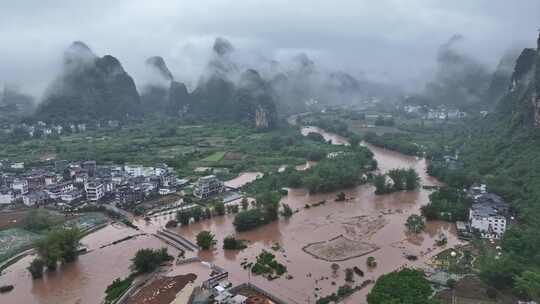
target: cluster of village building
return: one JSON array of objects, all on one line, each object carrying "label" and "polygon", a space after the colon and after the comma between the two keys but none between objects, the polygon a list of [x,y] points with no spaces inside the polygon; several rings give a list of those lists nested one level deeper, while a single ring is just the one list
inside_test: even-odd
[{"label": "cluster of village building", "polygon": [[[174,193],[189,184],[188,180],[178,178],[174,169],[163,163],[149,168],[141,165],[99,165],[94,161],[81,161],[77,162],[57,161],[52,165],[36,168],[25,169],[24,163],[14,163],[5,161],[0,163],[0,205],[6,205],[21,203],[29,207],[51,204],[61,207],[72,207],[88,202],[113,202],[120,206],[138,203],[149,197]],[[201,199],[206,199],[223,191],[225,186],[219,179],[212,175],[203,177],[193,184],[193,195]]]},{"label": "cluster of village building", "polygon": [[501,238],[507,229],[508,223],[511,219],[510,212],[510,205],[499,196],[497,194],[488,192],[485,184],[472,186],[468,191],[467,196],[472,200],[472,204],[469,210],[469,215],[468,222],[456,222],[458,233],[466,236],[472,233],[478,233],[481,238],[496,240]]},{"label": "cluster of village building", "polygon": [[456,120],[465,118],[467,115],[467,113],[455,108],[449,108],[443,105],[433,108],[423,105],[405,105],[402,110],[409,114],[415,114],[420,116],[424,119],[431,120]]},{"label": "cluster of village building", "polygon": [[103,122],[97,121],[94,123],[89,124],[85,123],[73,123],[75,122],[60,124],[51,124],[41,121],[31,124],[25,123],[0,125],[0,130],[6,133],[11,133],[18,129],[25,133],[30,137],[44,137],[58,135],[58,136],[73,133],[80,133],[85,132],[89,129],[116,128],[120,127],[120,122],[116,120],[111,120]]}]

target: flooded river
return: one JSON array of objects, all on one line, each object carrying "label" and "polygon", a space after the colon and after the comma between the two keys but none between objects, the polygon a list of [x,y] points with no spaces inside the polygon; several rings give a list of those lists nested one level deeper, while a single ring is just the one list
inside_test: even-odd
[{"label": "flooded river", "polygon": [[[409,235],[404,224],[410,214],[419,213],[420,207],[428,202],[429,191],[421,189],[410,192],[401,192],[378,196],[374,195],[374,188],[370,185],[362,185],[345,191],[348,200],[344,202],[335,202],[336,193],[330,193],[311,195],[304,189],[290,189],[288,195],[281,201],[300,211],[291,218],[280,220],[249,232],[235,233],[233,225],[233,215],[213,219],[177,229],[178,232],[193,240],[200,230],[212,230],[220,242],[227,234],[235,234],[240,238],[251,241],[248,249],[241,251],[223,251],[219,242],[215,250],[199,253],[200,258],[216,263],[229,271],[232,282],[244,282],[249,280],[293,303],[303,303],[314,302],[316,295],[324,296],[336,291],[338,286],[344,284],[344,268],[357,266],[367,274],[364,278],[355,277],[358,284],[367,279],[375,279],[382,274],[390,272],[404,266],[419,267],[426,267],[425,262],[443,248],[435,248],[435,241],[442,232],[449,238],[447,248],[459,244],[453,225],[445,222],[429,222],[425,231],[417,235]],[[380,248],[370,254],[338,262],[340,269],[335,278],[331,269],[332,262],[315,258],[302,250],[307,244],[329,240],[343,234],[348,239],[365,241]],[[264,249],[272,251],[271,247],[278,242],[282,249],[275,252],[278,259],[288,267],[288,272],[293,278],[289,280],[283,277],[272,281],[259,277],[249,276],[247,272],[240,267],[240,262],[245,258],[252,260]],[[419,173],[423,185],[438,185],[437,181],[425,174],[426,164],[424,160],[364,144],[373,152],[381,171],[387,171],[394,168],[413,168]],[[339,136],[327,133],[317,128],[304,128],[302,133],[306,134],[313,131],[322,132],[324,138],[338,144],[346,144],[346,140]],[[365,297],[371,286],[348,298],[345,303],[365,303]],[[366,260],[369,255],[374,256],[379,265],[371,270],[366,267]],[[316,203],[326,199],[326,204],[305,210],[304,205]],[[410,262],[404,256],[410,254],[420,256],[416,262]],[[373,219],[380,224],[368,231],[365,228]]]},{"label": "flooded river", "polygon": [[[219,242],[214,250],[201,252],[197,255],[203,260],[215,263],[229,272],[229,280],[234,283],[252,282],[290,303],[314,303],[318,296],[326,296],[345,283],[344,269],[357,266],[365,272],[364,278],[354,276],[357,284],[367,279],[375,279],[379,276],[405,266],[426,267],[425,261],[444,248],[435,248],[435,241],[442,232],[449,238],[446,248],[459,244],[453,224],[441,222],[429,222],[425,231],[417,235],[409,235],[404,224],[410,214],[419,213],[420,207],[428,202],[429,191],[422,189],[376,196],[372,185],[362,185],[357,187],[345,190],[347,202],[335,202],[336,192],[312,195],[304,189],[291,189],[282,201],[298,211],[290,219],[282,219],[254,230],[242,233],[235,233],[233,223],[234,215],[227,215],[176,228],[177,232],[194,241],[197,233],[203,230],[211,230]],[[0,279],[0,284],[15,284],[15,290],[0,297],[0,303],[100,303],[105,287],[116,277],[125,276],[128,272],[129,261],[138,247],[163,247],[158,239],[150,236],[142,236],[133,240],[92,252],[80,257],[78,262],[40,280],[32,281],[25,268],[31,259],[27,257],[10,267]],[[307,253],[303,249],[307,244],[327,241],[341,235],[349,240],[368,243],[378,249],[368,254],[336,262],[321,259]],[[397,168],[414,168],[421,177],[423,185],[437,185],[438,181],[427,176],[425,160],[412,157],[364,144],[372,151],[381,171]],[[271,282],[261,277],[251,276],[239,264],[246,258],[252,262],[262,249],[274,252],[278,260],[287,266],[289,278],[283,276]],[[91,248],[98,248],[102,244],[122,237],[122,228],[110,226],[82,239]],[[222,251],[222,239],[231,233],[250,242],[249,248],[241,251]],[[318,132],[335,144],[348,144],[344,138],[313,127],[302,129],[303,134]],[[346,299],[345,303],[364,303],[371,285]],[[370,270],[366,267],[367,256],[375,256],[378,266]],[[188,273],[192,266],[186,265],[173,270],[175,274]],[[405,258],[406,254],[418,255],[419,260],[412,262]],[[325,200],[325,204],[307,209],[305,205],[319,202]],[[331,268],[332,263],[337,263],[341,268],[334,275]],[[281,249],[275,251],[271,247],[277,243]],[[249,175],[240,179],[251,179],[255,175]],[[135,233],[131,229],[126,233]],[[161,226],[167,221],[160,221]]]}]

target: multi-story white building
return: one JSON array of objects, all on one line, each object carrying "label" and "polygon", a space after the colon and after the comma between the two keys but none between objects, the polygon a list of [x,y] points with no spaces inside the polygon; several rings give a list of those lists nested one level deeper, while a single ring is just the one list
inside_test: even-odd
[{"label": "multi-story white building", "polygon": [[224,184],[217,177],[213,175],[203,177],[199,178],[199,179],[195,185],[193,195],[201,199],[205,199],[211,196],[218,194],[224,190]]},{"label": "multi-story white building", "polygon": [[67,202],[69,203],[75,200],[82,198],[82,193],[80,190],[76,190],[76,189],[65,193],[63,193],[60,195],[60,199],[65,202]]},{"label": "multi-story white building", "polygon": [[125,165],[124,167],[124,171],[129,175],[135,177],[144,176],[144,167],[139,165]]},{"label": "multi-story white building", "polygon": [[102,183],[98,182],[91,182],[86,184],[85,183],[85,188],[87,200],[95,202],[100,200],[105,195],[105,191],[104,186]]},{"label": "multi-story white building", "polygon": [[29,190],[29,186],[27,180],[23,179],[15,179],[12,184],[11,188],[14,190],[17,190],[23,195],[27,194]]},{"label": "multi-story white building", "polygon": [[168,173],[160,176],[160,183],[162,187],[172,187],[176,186],[176,183],[177,179],[175,174],[173,173]]},{"label": "multi-story white building", "polygon": [[48,198],[47,192],[40,190],[37,191],[35,191],[28,193],[29,194],[23,196],[23,202],[26,206],[31,207],[36,205],[40,205],[45,203]]},{"label": "multi-story white building", "polygon": [[502,237],[507,227],[507,220],[509,205],[498,196],[492,193],[485,193],[475,197],[474,202],[469,211],[469,219],[471,228],[479,232],[482,238],[498,239]]},{"label": "multi-story white building", "polygon": [[15,201],[15,197],[12,190],[10,189],[0,189],[0,205],[7,205],[11,204]]},{"label": "multi-story white building", "polygon": [[69,182],[63,182],[65,183],[60,183],[47,186],[45,190],[51,199],[57,199],[61,198],[61,195],[68,193],[74,190],[74,186],[73,183]]}]

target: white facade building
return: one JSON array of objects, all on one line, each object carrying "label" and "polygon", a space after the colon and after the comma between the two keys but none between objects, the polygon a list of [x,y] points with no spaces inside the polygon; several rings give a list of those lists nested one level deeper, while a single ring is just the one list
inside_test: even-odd
[{"label": "white facade building", "polygon": [[36,204],[39,205],[45,203],[48,197],[47,193],[44,191],[39,190],[39,191],[30,192],[29,194],[23,196],[23,204],[29,207],[35,206]]},{"label": "white facade building", "polygon": [[85,184],[85,188],[87,200],[95,202],[100,200],[100,199],[104,197],[105,193],[104,185],[102,183],[96,182],[93,182]]},{"label": "white facade building", "polygon": [[124,171],[129,175],[135,177],[144,176],[144,167],[139,165],[125,165],[124,167]]},{"label": "white facade building", "polygon": [[74,190],[74,186],[73,183],[69,182],[65,182],[63,183],[55,184],[47,186],[45,190],[51,199],[56,199],[61,198],[61,195],[66,194]]},{"label": "white facade building", "polygon": [[23,195],[27,194],[29,190],[29,188],[27,180],[23,179],[17,179],[13,181],[12,186],[11,188],[14,190],[18,190]]},{"label": "white facade building", "polygon": [[475,195],[473,199],[475,201],[469,211],[469,219],[471,228],[479,232],[482,238],[498,239],[502,237],[507,227],[507,220],[509,205],[498,196],[492,193],[482,193],[484,194]]},{"label": "white facade building", "polygon": [[7,205],[12,204],[15,200],[12,190],[0,190],[0,205]]},{"label": "white facade building", "polygon": [[195,185],[193,195],[201,199],[205,199],[211,196],[218,194],[224,190],[224,184],[217,177],[213,175],[203,177],[199,178],[199,179]]},{"label": "white facade building", "polygon": [[68,192],[60,194],[60,199],[65,202],[69,202],[68,203],[78,199],[82,198],[82,194],[81,191],[77,190],[73,190]]}]

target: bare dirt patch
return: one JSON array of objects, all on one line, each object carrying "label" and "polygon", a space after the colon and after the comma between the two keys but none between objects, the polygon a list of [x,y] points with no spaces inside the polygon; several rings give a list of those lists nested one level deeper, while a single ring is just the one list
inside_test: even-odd
[{"label": "bare dirt patch", "polygon": [[1,230],[14,227],[21,226],[23,225],[25,219],[29,213],[29,210],[24,210],[22,211],[4,212],[0,212],[0,230]]},{"label": "bare dirt patch", "polygon": [[303,251],[311,255],[316,258],[327,261],[343,261],[362,256],[378,250],[380,248],[374,244],[364,241],[385,226],[388,222],[382,214],[375,216],[364,215],[344,218],[338,218],[336,224],[340,224],[343,228],[345,233],[325,241],[310,243],[303,247]]},{"label": "bare dirt patch", "polygon": [[181,275],[173,277],[161,277],[154,280],[149,284],[145,286],[133,296],[128,299],[127,304],[168,304],[175,300],[177,294],[188,284],[195,281],[197,277],[195,274],[188,274],[186,275]]},{"label": "bare dirt patch", "polygon": [[226,152],[224,156],[225,161],[226,160],[233,161],[239,161],[243,159],[244,158],[243,154],[235,152]]},{"label": "bare dirt patch", "polygon": [[388,220],[381,214],[377,216],[370,216],[364,215],[352,217],[348,218],[346,221],[342,222],[342,224],[345,230],[347,237],[357,239],[355,240],[364,239],[369,237],[381,229],[387,224]]},{"label": "bare dirt patch", "polygon": [[327,241],[318,242],[309,244],[303,247],[303,251],[313,256],[313,257],[327,261],[343,261],[362,256],[380,249],[376,245],[362,241],[349,239],[341,235],[338,236]]}]

